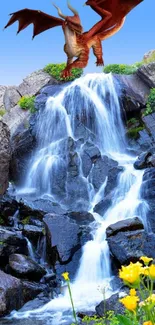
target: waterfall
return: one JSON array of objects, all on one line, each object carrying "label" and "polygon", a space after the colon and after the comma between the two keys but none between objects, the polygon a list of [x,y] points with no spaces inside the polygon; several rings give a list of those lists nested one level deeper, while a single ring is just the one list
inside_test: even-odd
[{"label": "waterfall", "polygon": [[[84,143],[80,143],[80,138],[79,127],[83,132],[82,136],[87,142],[88,138],[98,148],[102,155],[105,155],[118,162],[119,166],[123,166],[123,171],[119,175],[116,189],[113,194],[111,205],[104,215],[99,215],[94,212],[95,225],[92,229],[93,239],[85,244],[79,267],[75,279],[71,285],[74,302],[76,310],[92,310],[101,301],[103,297],[102,293],[98,290],[98,286],[110,286],[106,291],[106,297],[111,296],[110,280],[112,275],[109,254],[109,250],[106,239],[106,229],[109,225],[121,220],[138,216],[146,226],[145,204],[140,196],[140,191],[143,175],[143,171],[134,169],[133,164],[136,158],[127,153],[127,143],[125,137],[125,131],[122,120],[120,107],[117,92],[112,75],[98,74],[91,74],[78,79],[65,88],[58,96],[49,98],[45,110],[39,113],[37,124],[37,135],[38,147],[34,156],[30,162],[26,181],[22,189],[19,189],[20,193],[33,193],[33,195],[47,195],[56,200],[60,200],[65,207],[69,206],[70,201],[68,200],[69,194],[67,191],[68,142],[66,139],[73,139],[74,143],[78,143],[77,149],[79,169],[77,181],[85,182],[85,191],[88,191],[88,210],[92,213],[94,207],[104,196],[104,192],[107,181],[107,177],[101,186],[98,191],[95,190],[90,177],[84,177],[81,162],[81,153]],[[47,317],[53,312],[53,320],[52,324],[58,324],[69,315],[70,302],[67,290],[63,295],[51,301],[43,307],[36,310],[30,311],[23,313],[13,313],[13,317],[19,318],[33,316],[42,318]],[[61,198],[55,188],[56,181],[59,180],[59,173],[63,169],[64,181],[64,186],[62,186]],[[78,192],[78,185],[77,187],[77,201],[83,202],[83,193]]]}]

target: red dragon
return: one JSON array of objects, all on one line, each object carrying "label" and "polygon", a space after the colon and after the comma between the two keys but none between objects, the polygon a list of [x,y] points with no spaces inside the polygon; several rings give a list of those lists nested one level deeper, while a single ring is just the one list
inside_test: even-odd
[{"label": "red dragon", "polygon": [[[89,58],[90,47],[92,48],[97,60],[95,65],[104,65],[101,40],[102,41],[113,35],[121,29],[124,23],[126,15],[135,7],[144,0],[89,0],[84,4],[90,6],[93,10],[101,16],[101,20],[94,25],[89,31],[83,33],[83,29],[78,12],[68,3],[68,8],[73,12],[74,16],[67,16],[62,13],[59,7],[55,6],[58,11],[58,14],[62,19],[49,15],[39,10],[23,9],[11,14],[11,18],[5,27],[6,28],[18,20],[19,24],[17,34],[31,24],[34,24],[33,37],[51,28],[58,26],[62,26],[65,38],[64,50],[67,55],[67,63],[66,67],[63,71],[61,76],[64,78],[70,77],[72,68],[86,68]],[[75,56],[77,59],[73,60]]]}]

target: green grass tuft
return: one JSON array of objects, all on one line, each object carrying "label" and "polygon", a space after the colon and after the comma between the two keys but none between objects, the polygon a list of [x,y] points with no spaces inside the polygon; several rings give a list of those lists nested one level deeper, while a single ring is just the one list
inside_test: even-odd
[{"label": "green grass tuft", "polygon": [[[43,70],[49,74],[57,80],[59,81],[63,80],[64,81],[63,77],[62,79],[61,77],[61,73],[63,69],[64,70],[66,66],[65,62],[60,64],[50,64],[46,65],[44,69]],[[65,80],[70,81],[75,80],[77,78],[81,77],[82,73],[83,73],[83,69],[78,68],[74,68],[73,70],[72,68],[72,76],[68,78],[65,79]]]}]

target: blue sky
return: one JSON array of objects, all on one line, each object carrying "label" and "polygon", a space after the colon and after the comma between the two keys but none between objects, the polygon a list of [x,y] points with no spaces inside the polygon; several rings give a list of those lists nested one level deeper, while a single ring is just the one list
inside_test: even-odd
[{"label": "blue sky", "polygon": [[[57,27],[47,31],[39,35],[32,41],[32,26],[29,27],[16,36],[17,26],[18,24],[16,23],[4,31],[2,30],[9,18],[8,14],[24,8],[39,9],[49,14],[57,16],[56,10],[51,3],[55,1],[57,5],[61,7],[63,13],[70,15],[70,11],[67,7],[66,0],[37,0],[5,0],[1,2],[0,19],[0,85],[18,85],[29,73],[42,68],[49,63],[60,63],[66,61],[66,56],[63,51],[64,41],[64,36],[61,27]],[[114,63],[133,63],[141,60],[144,54],[148,51],[155,48],[155,27],[154,22],[155,4],[155,0],[144,0],[141,4],[136,7],[133,11],[128,14],[124,27],[115,35],[102,43],[104,56],[105,64]],[[70,0],[71,4],[79,11],[82,23],[85,31],[87,30],[101,18],[87,6],[83,7],[84,0]],[[98,72],[103,71],[101,67],[96,68],[95,63],[95,58],[91,52],[89,63],[84,73],[93,72]]]}]

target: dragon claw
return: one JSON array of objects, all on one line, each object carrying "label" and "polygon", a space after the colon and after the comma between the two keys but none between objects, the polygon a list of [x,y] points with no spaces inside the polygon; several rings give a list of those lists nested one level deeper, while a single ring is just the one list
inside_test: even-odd
[{"label": "dragon claw", "polygon": [[103,59],[98,59],[96,63],[96,66],[104,66],[104,62]]},{"label": "dragon claw", "polygon": [[61,77],[64,79],[71,77],[72,75],[71,71],[68,69],[64,69],[61,74]]}]

